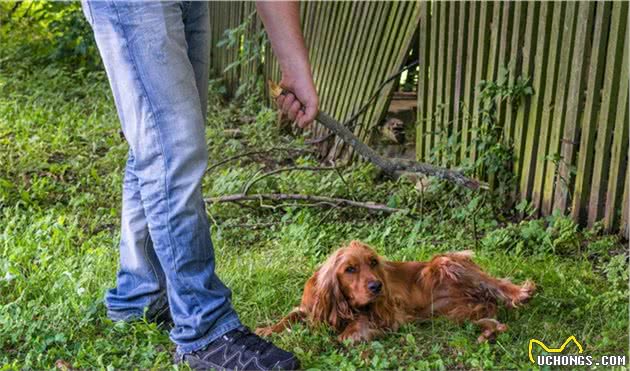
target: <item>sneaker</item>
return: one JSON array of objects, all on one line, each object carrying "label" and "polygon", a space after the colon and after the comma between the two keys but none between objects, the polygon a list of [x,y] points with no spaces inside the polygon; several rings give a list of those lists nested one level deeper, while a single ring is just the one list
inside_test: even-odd
[{"label": "sneaker", "polygon": [[176,356],[176,363],[187,363],[194,370],[295,370],[300,368],[299,362],[293,354],[283,350],[264,340],[250,331],[247,327],[240,326],[217,339],[201,350]]}]

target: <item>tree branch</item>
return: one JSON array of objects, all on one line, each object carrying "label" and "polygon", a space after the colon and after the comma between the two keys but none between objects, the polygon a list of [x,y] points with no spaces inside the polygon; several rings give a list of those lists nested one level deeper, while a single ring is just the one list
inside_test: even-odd
[{"label": "tree branch", "polygon": [[[387,158],[380,155],[356,136],[345,126],[327,114],[320,111],[317,115],[316,120],[339,137],[359,154],[381,169],[391,177],[396,178],[407,172],[414,173],[420,173],[429,176],[434,176],[454,183],[461,186],[471,189],[487,188],[487,186],[474,179],[467,177],[460,172],[427,164],[409,160]],[[283,92],[282,88],[273,82],[269,81],[270,95],[275,99]]]},{"label": "tree branch", "polygon": [[[355,207],[367,209],[373,211],[379,211],[387,213],[393,213],[403,211],[403,209],[393,208],[387,206],[383,204],[379,204],[372,202],[362,202],[339,198],[320,196],[316,196],[300,194],[254,194],[250,195],[242,194],[234,194],[225,196],[213,197],[204,200],[208,203],[219,203],[245,201],[260,201],[264,200],[279,201],[293,200],[296,201],[302,201],[312,203],[303,206],[317,206],[340,207],[348,206],[349,207]],[[289,206],[300,206],[299,205],[286,205]]]}]

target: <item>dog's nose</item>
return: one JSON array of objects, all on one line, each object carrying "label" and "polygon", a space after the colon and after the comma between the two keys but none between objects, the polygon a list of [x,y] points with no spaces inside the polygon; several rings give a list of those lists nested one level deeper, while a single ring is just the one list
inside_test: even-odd
[{"label": "dog's nose", "polygon": [[375,294],[377,294],[381,291],[382,287],[382,282],[378,281],[370,281],[367,286],[369,290]]}]

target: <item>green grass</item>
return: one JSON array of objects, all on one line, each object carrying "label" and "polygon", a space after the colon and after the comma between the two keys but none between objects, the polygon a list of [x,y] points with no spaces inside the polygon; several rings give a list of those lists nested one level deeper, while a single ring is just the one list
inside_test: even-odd
[{"label": "green grass", "polygon": [[[222,204],[209,207],[219,275],[233,289],[233,302],[243,321],[252,328],[278,319],[299,302],[302,286],[315,267],[333,250],[349,239],[362,239],[390,259],[422,260],[442,251],[475,249],[477,262],[492,274],[520,281],[532,278],[541,289],[529,304],[515,311],[502,311],[499,316],[511,329],[498,337],[496,344],[476,344],[478,330],[470,324],[456,325],[440,319],[407,326],[374,342],[350,347],[337,343],[334,334],[324,328],[310,329],[301,325],[272,339],[279,345],[295,352],[305,368],[334,369],[425,369],[429,368],[498,369],[530,368],[526,349],[530,337],[558,347],[569,335],[575,335],[589,355],[628,354],[628,268],[624,245],[614,236],[602,235],[598,230],[580,231],[571,221],[558,216],[520,221],[494,214],[473,195],[437,183],[421,194],[407,181],[390,182],[382,180],[374,168],[360,164],[343,170],[343,178],[334,172],[291,172],[268,178],[256,184],[253,190],[320,194],[376,201],[415,210],[394,216],[373,215],[361,210],[332,210],[293,207],[273,209]],[[114,106],[104,74],[48,68],[10,68],[6,65],[0,69],[0,364],[6,369],[31,369],[54,368],[58,359],[78,368],[170,368],[173,348],[165,332],[148,323],[114,324],[105,317],[102,299],[104,291],[115,283],[122,175],[127,146],[120,136]],[[207,131],[212,163],[242,151],[281,145],[300,147],[300,141],[280,133],[275,126],[274,113],[251,102],[228,106],[220,103],[213,83]],[[204,194],[215,196],[237,192],[263,166],[259,163],[242,161],[220,167],[205,177]],[[281,163],[316,163],[307,155],[292,161],[280,152],[270,157]],[[236,139],[224,134],[224,129],[240,127],[243,137]],[[473,215],[477,209],[476,224],[480,240],[473,239]],[[274,223],[263,228],[251,228],[261,223]]]}]

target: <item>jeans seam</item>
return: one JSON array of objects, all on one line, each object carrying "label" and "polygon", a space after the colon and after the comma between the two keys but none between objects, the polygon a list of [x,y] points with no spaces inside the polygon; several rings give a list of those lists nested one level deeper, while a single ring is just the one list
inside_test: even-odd
[{"label": "jeans seam", "polygon": [[[159,156],[162,158],[163,174],[163,182],[166,201],[167,220],[170,220],[170,197],[168,196],[169,192],[166,179],[167,179],[167,170],[164,146],[160,136],[159,131],[156,127],[156,122],[159,116],[154,108],[152,103],[149,97],[141,76],[138,70],[137,63],[131,52],[129,52],[129,57],[132,63],[133,68],[138,78],[138,81],[142,90],[144,99],[146,100],[154,117],[152,130],[155,134],[160,147],[161,152]],[[172,263],[175,269],[175,275],[182,285],[186,292],[194,298],[197,307],[202,308],[201,303],[195,293],[191,291],[187,284],[184,280],[179,279],[177,263],[174,257],[173,247],[174,243],[171,232],[170,224],[167,221],[166,227],[169,244],[169,253],[171,256]],[[122,26],[120,14],[114,0],[109,3],[114,9],[119,27],[121,29],[124,40],[129,46],[129,39],[127,35],[126,28]]]},{"label": "jeans seam", "polygon": [[145,237],[145,239],[143,249],[148,262],[150,266],[155,278],[159,285],[161,283],[155,267],[151,258],[149,258],[148,245],[150,234],[148,230]]}]

